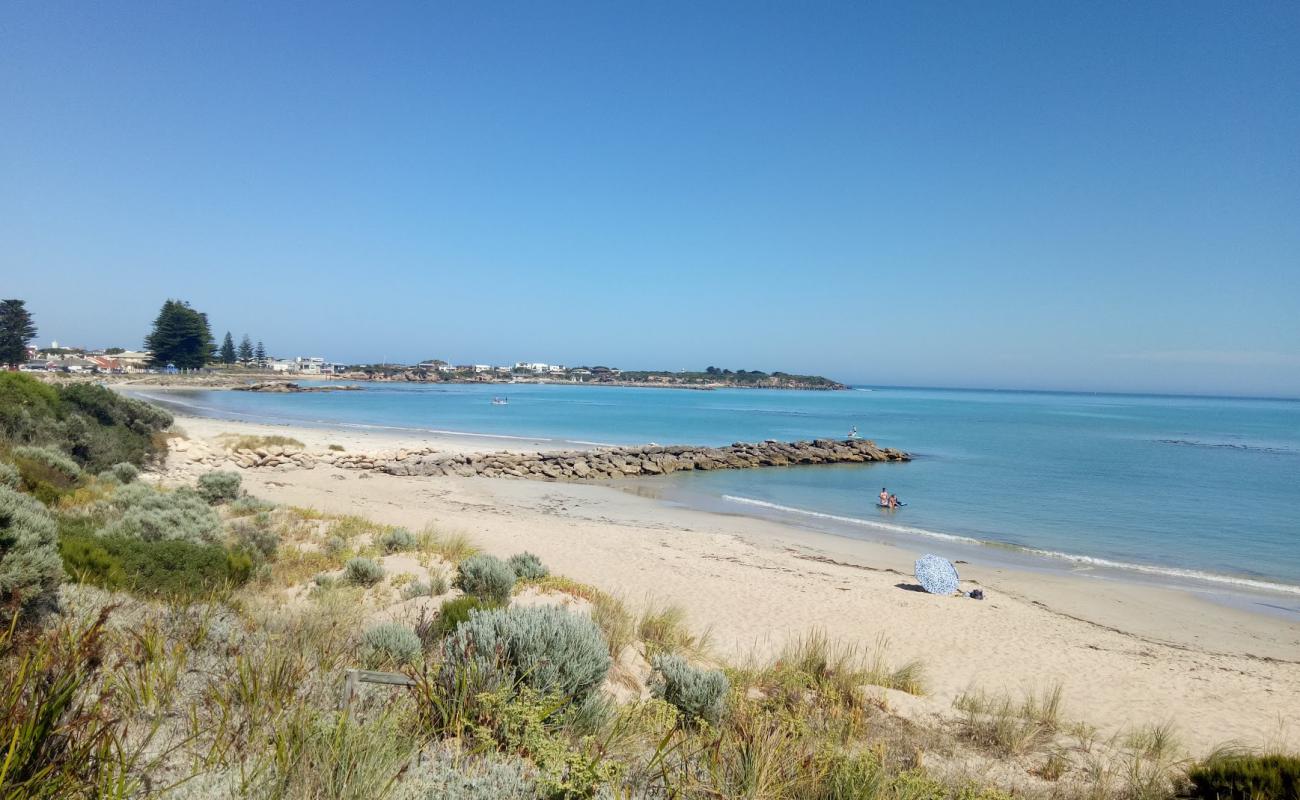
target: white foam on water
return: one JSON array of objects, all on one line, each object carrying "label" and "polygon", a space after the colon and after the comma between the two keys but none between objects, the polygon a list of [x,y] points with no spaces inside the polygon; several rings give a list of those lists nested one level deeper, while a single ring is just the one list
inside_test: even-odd
[{"label": "white foam on water", "polygon": [[1083,565],[1136,572],[1155,576],[1187,579],[1229,586],[1296,595],[1300,595],[1300,586],[1248,578],[1224,575],[1197,570],[1139,564],[1057,551],[991,542],[969,537],[938,532],[920,528],[814,511],[733,495],[722,495],[723,500],[798,515],[823,519],[908,535],[914,535],[972,545],[1010,548],[1038,556]]}]

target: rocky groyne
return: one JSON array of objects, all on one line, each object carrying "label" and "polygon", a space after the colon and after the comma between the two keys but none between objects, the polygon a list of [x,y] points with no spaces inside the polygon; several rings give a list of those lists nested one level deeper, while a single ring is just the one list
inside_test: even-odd
[{"label": "rocky groyne", "polygon": [[402,476],[446,476],[536,479],[541,480],[600,480],[698,470],[738,469],[822,464],[909,461],[909,454],[892,448],[880,448],[873,441],[860,439],[741,443],[718,447],[646,445],[576,451],[452,453],[431,448],[403,449],[378,453],[310,452],[294,446],[278,445],[228,451],[181,439],[171,443],[172,450],[194,464],[206,467],[253,469],[311,469],[323,464],[349,470],[373,471]]},{"label": "rocky groyne", "polygon": [[[489,453],[453,454],[438,452],[407,452],[404,456],[372,463],[372,468],[392,475],[437,476],[442,475],[528,478],[558,480],[596,480],[638,476],[667,474],[680,471],[734,469],[819,464],[908,461],[908,454],[891,448],[880,448],[868,440],[819,440],[788,443],[771,440],[757,443],[737,443],[722,447],[670,446],[642,446],[607,448],[595,450],[533,453]],[[345,458],[335,459],[336,466],[348,466]]]}]

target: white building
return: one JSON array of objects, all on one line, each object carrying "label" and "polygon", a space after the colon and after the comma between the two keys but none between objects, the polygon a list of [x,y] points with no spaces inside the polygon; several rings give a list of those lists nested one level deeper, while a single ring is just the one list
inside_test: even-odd
[{"label": "white building", "polygon": [[322,357],[297,357],[294,362],[295,367],[292,371],[300,374],[317,375],[324,373],[325,361]]}]

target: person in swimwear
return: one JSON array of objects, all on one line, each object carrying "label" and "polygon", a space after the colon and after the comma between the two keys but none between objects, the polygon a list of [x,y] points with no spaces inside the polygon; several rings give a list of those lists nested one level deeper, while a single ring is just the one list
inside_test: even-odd
[{"label": "person in swimwear", "polygon": [[882,488],[878,497],[878,501],[879,505],[884,506],[888,506],[890,496],[886,488],[882,487]]}]

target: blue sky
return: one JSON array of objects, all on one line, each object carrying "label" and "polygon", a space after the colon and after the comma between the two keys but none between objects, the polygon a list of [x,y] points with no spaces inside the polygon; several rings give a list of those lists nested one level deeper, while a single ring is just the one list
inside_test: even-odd
[{"label": "blue sky", "polygon": [[816,372],[863,383],[1300,395],[1300,4],[1278,3],[430,3],[64,3],[15,1],[0,7],[0,295],[26,298],[46,342],[137,346],[163,299],[180,296],[208,313],[216,329],[264,339],[273,353],[350,360],[544,361],[669,368],[723,367]]}]

